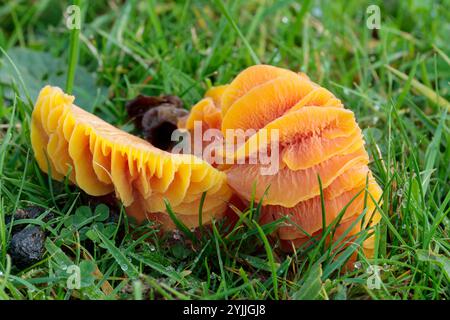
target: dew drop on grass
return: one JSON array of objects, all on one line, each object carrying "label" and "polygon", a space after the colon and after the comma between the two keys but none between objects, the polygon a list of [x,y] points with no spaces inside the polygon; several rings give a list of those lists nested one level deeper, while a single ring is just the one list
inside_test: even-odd
[{"label": "dew drop on grass", "polygon": [[379,119],[379,117],[375,116],[373,118],[373,123],[374,125],[378,123]]},{"label": "dew drop on grass", "polygon": [[316,17],[318,18],[322,17],[322,11],[320,7],[314,7],[312,10],[312,14]]},{"label": "dew drop on grass", "polygon": [[154,245],[149,245],[149,250],[152,252],[154,252],[156,249]]},{"label": "dew drop on grass", "polygon": [[120,268],[124,271],[127,271],[128,270],[128,266],[126,264],[122,264],[121,266],[120,264]]},{"label": "dew drop on grass", "polygon": [[170,272],[174,272],[176,270],[171,266],[167,266],[166,269],[166,271]]},{"label": "dew drop on grass", "polygon": [[358,261],[354,263],[354,268],[357,269],[361,269],[362,265],[361,262]]}]

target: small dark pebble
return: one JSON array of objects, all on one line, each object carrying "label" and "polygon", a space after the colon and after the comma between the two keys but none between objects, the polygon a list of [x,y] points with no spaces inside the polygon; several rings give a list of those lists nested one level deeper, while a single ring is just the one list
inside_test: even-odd
[{"label": "small dark pebble", "polygon": [[45,234],[43,230],[37,226],[31,226],[14,234],[12,238],[9,250],[9,253],[15,266],[21,269],[28,267],[40,261],[42,258],[44,252],[44,248]]},{"label": "small dark pebble", "polygon": [[20,209],[16,210],[15,215],[14,214],[15,219],[33,219],[37,217],[44,212],[44,209],[40,207],[36,206],[31,206],[24,209]]},{"label": "small dark pebble", "polygon": [[183,108],[183,102],[179,97],[171,95],[159,96],[151,96],[139,95],[134,99],[129,101],[126,105],[128,116],[134,123],[137,130],[142,133],[142,136],[153,145],[158,148],[165,150],[169,150],[177,142],[171,141],[172,132],[177,128],[178,119],[187,115],[188,111]]},{"label": "small dark pebble", "polygon": [[[5,220],[7,225],[13,221],[14,220],[15,221],[25,219],[35,219],[43,213],[46,211],[41,207],[37,206],[31,206],[21,209],[17,209],[15,212],[13,216],[7,216]],[[26,225],[27,224],[18,224],[13,227],[12,232],[13,234],[22,230]],[[48,213],[43,219],[44,222],[47,222],[53,219],[54,215],[52,213]]]}]

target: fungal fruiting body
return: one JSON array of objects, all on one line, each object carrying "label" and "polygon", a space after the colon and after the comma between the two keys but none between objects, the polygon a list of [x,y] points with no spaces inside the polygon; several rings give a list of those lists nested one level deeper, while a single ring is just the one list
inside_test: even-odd
[{"label": "fungal fruiting body", "polygon": [[193,131],[196,120],[200,123],[204,129],[220,129],[221,124],[222,120],[221,109],[221,99],[224,91],[227,89],[228,85],[219,86],[213,87],[206,91],[204,98],[192,107],[187,117],[179,121],[178,126],[177,127]]},{"label": "fungal fruiting body", "polygon": [[97,117],[85,111],[74,104],[74,97],[66,94],[57,87],[46,86],[41,90],[33,111],[31,125],[31,141],[37,163],[42,170],[58,180],[62,180],[67,176],[69,180],[91,195],[98,196],[114,192],[127,209],[127,213],[140,221],[151,219],[161,222],[164,229],[170,229],[174,227],[166,211],[166,201],[180,220],[188,227],[197,227],[199,222],[198,215],[202,194],[207,193],[203,203],[202,220],[206,224],[214,217],[220,217],[226,208],[231,192],[226,182],[226,174],[219,171],[206,162],[192,155],[186,154],[173,154],[160,150],[144,140],[120,130]]},{"label": "fungal fruiting body", "polygon": [[[203,129],[213,129],[220,132],[226,137],[229,131],[252,132],[232,149],[217,150],[217,160],[234,160],[230,163],[206,161],[192,154],[174,154],[160,150],[146,141],[118,129],[73,104],[75,98],[65,94],[58,88],[47,86],[41,90],[32,115],[31,140],[36,159],[41,169],[60,181],[66,177],[90,195],[98,196],[114,192],[127,208],[127,212],[139,221],[147,219],[159,221],[165,230],[173,228],[174,224],[166,211],[166,202],[170,204],[179,219],[188,227],[199,226],[199,208],[202,203],[202,223],[208,223],[214,217],[222,217],[232,196],[248,203],[254,200],[261,203],[261,225],[282,219],[276,231],[283,247],[287,249],[301,246],[333,225],[332,241],[350,239],[363,229],[376,224],[380,221],[379,205],[382,192],[368,167],[369,159],[361,132],[354,115],[329,91],[313,82],[305,75],[268,65],[255,65],[241,72],[231,83],[209,89],[204,98],[191,108],[191,113],[177,123],[179,127],[192,132],[198,122]],[[265,164],[248,162],[264,150],[277,165],[275,172],[262,174]],[[374,239],[372,235],[363,242],[364,251],[370,256],[374,248]]]},{"label": "fungal fruiting body", "polygon": [[[228,177],[228,183],[237,195],[249,202],[253,199],[262,203],[261,223],[268,223],[282,218],[286,220],[278,228],[277,233],[284,247],[297,247],[308,241],[311,237],[322,233],[323,227],[335,222],[339,224],[334,233],[334,239],[349,238],[365,227],[375,225],[380,219],[378,207],[381,196],[381,190],[368,168],[369,157],[365,149],[361,130],[356,122],[353,112],[344,108],[343,104],[330,92],[311,81],[308,77],[288,70],[265,65],[257,65],[248,68],[240,73],[230,84],[224,86],[216,100],[220,107],[221,120],[220,127],[223,133],[230,129],[257,130],[254,134],[247,138],[245,143],[237,146],[232,156],[236,160],[245,160],[263,148],[269,153],[277,152],[278,170],[274,174],[262,175],[260,170],[263,165],[241,161],[223,167]],[[271,134],[277,130],[278,150],[271,150]],[[364,250],[370,254],[374,245],[373,237],[363,243]],[[192,118],[205,121],[207,117],[204,113],[191,114]],[[322,210],[322,196],[324,204]]]}]

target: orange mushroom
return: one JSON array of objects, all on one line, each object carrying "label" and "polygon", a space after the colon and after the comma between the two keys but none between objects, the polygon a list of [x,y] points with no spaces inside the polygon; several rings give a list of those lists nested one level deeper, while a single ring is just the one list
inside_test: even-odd
[{"label": "orange mushroom", "polygon": [[[277,234],[285,248],[297,247],[306,242],[310,236],[320,234],[324,224],[328,226],[345,210],[335,234],[336,239],[346,231],[361,214],[366,214],[362,227],[374,225],[380,221],[380,214],[376,208],[382,192],[372,175],[368,167],[369,158],[364,148],[364,141],[353,112],[344,108],[343,104],[329,91],[312,82],[307,76],[284,69],[265,65],[257,65],[245,69],[221,92],[220,99],[216,104],[220,105],[221,119],[220,127],[223,133],[231,129],[255,129],[256,133],[247,138],[245,143],[233,150],[231,156],[237,162],[220,167],[226,172],[229,184],[237,195],[247,201],[262,201],[261,223],[267,223],[283,217],[290,218],[278,228]],[[262,175],[260,170],[264,165],[244,162],[262,149],[267,149],[268,153],[278,152],[279,169],[274,175]],[[202,114],[191,113],[191,117],[205,122],[205,126],[210,126],[208,111],[213,110],[213,115],[217,114],[217,109],[202,107]],[[277,131],[278,150],[270,150],[272,131]],[[365,241],[363,247],[369,255],[374,245],[373,237]],[[318,177],[320,177],[323,194],[326,220],[323,224],[322,214],[321,190]],[[347,234],[347,238],[361,231],[361,223],[357,223]]]},{"label": "orange mushroom", "polygon": [[221,111],[221,102],[224,91],[227,89],[228,85],[222,85],[220,86],[212,87],[206,91],[204,98],[192,107],[188,116],[181,119],[178,124],[179,128],[190,130],[194,130],[194,125],[196,121],[199,121],[202,125],[205,130],[211,128],[216,129],[220,129],[221,124],[222,120]]},{"label": "orange mushroom", "polygon": [[198,226],[198,213],[202,195],[206,191],[206,196],[203,206],[203,222],[207,223],[214,217],[220,217],[225,211],[231,192],[226,182],[226,175],[199,158],[186,154],[172,154],[156,148],[146,141],[122,131],[80,108],[74,104],[74,97],[66,94],[57,87],[46,86],[41,90],[33,111],[31,126],[31,142],[38,165],[45,172],[51,174],[54,179],[61,180],[66,176],[88,194],[98,196],[114,192],[127,209],[127,213],[141,221],[147,218],[160,221],[165,229],[174,228],[167,217],[165,200],[169,201],[173,210],[181,221],[190,227]]},{"label": "orange mushroom", "polygon": [[[198,211],[202,194],[207,193],[203,208],[203,222],[222,216],[233,193],[246,203],[254,199],[262,204],[261,223],[268,223],[283,217],[289,218],[275,231],[283,247],[289,249],[307,243],[311,236],[321,235],[323,226],[328,226],[337,219],[341,219],[334,233],[334,241],[345,234],[349,238],[367,227],[377,224],[381,217],[378,208],[382,191],[368,168],[369,158],[365,150],[363,137],[354,115],[329,91],[312,82],[306,75],[267,65],[256,65],[248,68],[239,74],[230,84],[211,88],[202,100],[192,107],[190,114],[178,123],[178,127],[193,131],[195,121],[200,121],[203,129],[221,130],[224,135],[230,130],[253,130],[251,135],[230,152],[226,149],[220,156],[235,161],[229,164],[208,163],[193,155],[167,153],[142,140],[116,128],[73,104],[74,97],[64,94],[60,89],[48,86],[42,89],[32,114],[31,139],[37,162],[43,171],[50,172],[55,179],[61,180],[67,175],[72,182],[91,195],[103,195],[114,191],[127,208],[127,212],[141,221],[146,218],[160,222],[166,230],[175,227],[165,209],[166,198],[180,219],[189,227],[198,227]],[[278,170],[273,174],[261,175],[262,164],[245,162],[262,150],[276,156]],[[374,251],[374,238],[370,237],[362,244],[368,256]],[[366,215],[363,223],[358,222],[362,213]],[[323,222],[322,198],[324,202],[325,218]],[[276,139],[272,139],[271,132],[277,132]],[[272,141],[277,143],[277,148],[273,149]]]}]

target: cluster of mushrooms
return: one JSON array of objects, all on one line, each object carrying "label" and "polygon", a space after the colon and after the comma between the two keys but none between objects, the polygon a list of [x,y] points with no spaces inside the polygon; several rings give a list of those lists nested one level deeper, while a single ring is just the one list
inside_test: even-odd
[{"label": "cluster of mushrooms", "polygon": [[[205,95],[178,124],[180,129],[193,132],[196,121],[202,124],[203,129],[217,129],[224,133],[228,130],[254,130],[255,134],[244,138],[244,143],[236,147],[227,157],[243,160],[224,165],[206,161],[192,154],[177,154],[161,150],[144,140],[118,129],[95,116],[74,105],[74,98],[56,87],[46,86],[41,90],[32,114],[31,139],[35,157],[41,169],[59,181],[67,178],[91,196],[100,196],[114,192],[126,208],[129,215],[140,221],[148,219],[158,222],[165,231],[176,228],[167,211],[168,202],[179,220],[190,228],[198,227],[200,219],[204,225],[225,215],[234,197],[247,204],[253,200],[261,204],[260,225],[283,219],[275,232],[285,249],[299,248],[332,223],[339,222],[333,236],[337,240],[343,233],[348,238],[380,221],[379,206],[382,192],[368,168],[369,158],[365,150],[363,136],[352,111],[344,108],[342,103],[332,93],[316,84],[303,74],[267,65],[255,65],[244,70],[229,84],[211,88]],[[255,154],[262,145],[269,152],[277,152],[278,172],[268,175],[260,175],[262,164],[252,164],[245,160]],[[275,130],[278,134],[278,149],[271,150],[270,138],[264,136]],[[373,235],[363,243],[364,250],[369,256],[375,247]],[[197,215],[202,204],[202,219]]]}]

